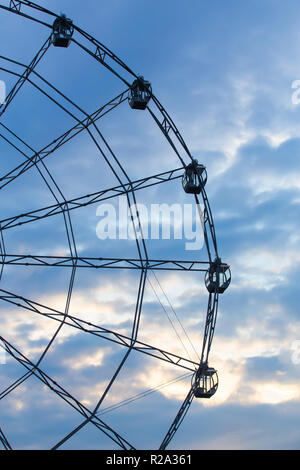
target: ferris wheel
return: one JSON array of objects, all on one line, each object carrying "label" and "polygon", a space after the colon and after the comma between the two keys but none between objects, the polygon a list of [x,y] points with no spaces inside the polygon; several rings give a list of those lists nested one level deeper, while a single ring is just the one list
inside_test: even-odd
[{"label": "ferris wheel", "polygon": [[[81,416],[81,422],[53,445],[52,449],[58,449],[88,424],[93,425],[120,449],[133,451],[136,446],[100,416],[104,401],[110,395],[123,369],[134,352],[144,357],[148,356],[185,372],[185,377],[191,376],[191,383],[185,399],[171,424],[166,423],[165,436],[161,436],[160,450],[167,448],[187,413],[193,399],[209,399],[216,393],[218,386],[218,373],[208,362],[216,325],[219,297],[229,286],[231,279],[230,267],[220,259],[211,209],[205,188],[208,178],[205,166],[194,158],[175,124],[157,97],[149,81],[133,71],[109,49],[62,14],[58,15],[33,2],[12,0],[6,5],[0,5],[1,10],[17,16],[29,25],[34,23],[46,33],[46,39],[29,64],[25,65],[10,57],[1,56],[1,71],[15,80],[0,108],[1,139],[21,158],[21,163],[1,171],[0,184],[2,198],[11,197],[14,184],[24,178],[30,183],[30,176],[35,170],[53,202],[28,210],[18,206],[13,215],[0,217],[0,298],[3,305],[12,306],[20,311],[30,312],[40,319],[51,320],[55,326],[54,332],[35,361],[18,345],[7,339],[5,331],[0,331],[0,346],[10,358],[22,366],[24,372],[0,391],[0,410],[7,397],[13,394],[33,377],[67,404]],[[201,348],[197,361],[139,340],[143,314],[145,290],[151,272],[160,286],[157,274],[174,271],[182,276],[182,283],[186,272],[194,272],[202,275],[208,298]],[[204,237],[205,259],[198,260],[196,251],[192,260],[172,259],[154,259],[150,256],[139,212],[132,209],[139,194],[181,180],[177,191],[186,193],[197,209]],[[46,367],[46,358],[57,343],[66,327],[94,338],[118,345],[123,352],[121,360],[111,373],[95,405],[91,408],[74,396],[64,383],[58,383]],[[70,311],[75,279],[81,270],[86,272],[96,270],[134,271],[138,273],[137,295],[131,317],[130,334],[108,328],[74,315]],[[98,123],[109,114],[117,113],[123,107],[127,107],[131,113],[146,113],[174,155],[174,168],[134,179],[101,131]],[[39,64],[47,60],[47,54],[51,48],[68,49],[64,60],[68,62],[68,52],[73,48],[87,56],[99,67],[103,67],[122,85],[123,90],[91,113],[71,99],[37,71]],[[78,248],[77,234],[72,220],[77,211],[104,201],[113,200],[120,196],[126,197],[131,219],[137,257],[116,256],[105,252],[100,256],[84,256]],[[87,135],[116,181],[115,185],[69,198],[65,195],[63,184],[57,181],[48,165],[48,160],[62,154],[65,144],[82,135]],[[69,128],[38,150],[5,121],[12,103],[21,96],[24,84],[33,88],[68,115],[72,123]],[[4,283],[9,269],[22,266],[31,269],[47,269],[48,274],[63,268],[69,273],[65,291],[66,301],[62,309],[57,309],[7,288]],[[30,243],[18,243],[15,249],[9,239],[11,230],[15,233],[24,226],[37,227],[45,220],[54,220],[59,215],[66,239],[69,253],[35,252]],[[7,434],[3,421],[0,425],[0,442],[5,449],[13,448],[13,435]],[[56,99],[46,89],[55,92]],[[23,252],[16,252],[22,246]]]}]

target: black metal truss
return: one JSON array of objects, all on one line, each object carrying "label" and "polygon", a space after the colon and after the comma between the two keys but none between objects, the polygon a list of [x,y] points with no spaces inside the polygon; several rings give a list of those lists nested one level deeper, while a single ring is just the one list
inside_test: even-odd
[{"label": "black metal truss", "polygon": [[39,209],[17,215],[0,221],[2,231],[13,227],[22,225],[26,223],[35,222],[43,218],[59,214],[76,209],[85,207],[89,205],[127,194],[131,192],[139,190],[176,179],[181,178],[182,174],[182,168],[177,169],[143,178],[129,183],[127,183],[75,198],[68,200],[65,202],[55,204]]},{"label": "black metal truss", "polygon": [[213,294],[209,294],[208,304],[207,311],[205,326],[203,342],[202,348],[201,359],[200,363],[208,363],[208,360],[214,334],[218,310],[218,302],[219,296],[217,292]]},{"label": "black metal truss", "polygon": [[[77,251],[70,214],[67,210],[68,207],[66,199],[63,193],[53,178],[48,169],[43,161],[35,162],[35,166],[51,194],[57,203],[65,202],[66,213],[63,213],[63,220],[65,228],[67,240],[71,258],[77,256]],[[76,261],[72,260],[72,269],[68,289],[63,320],[54,333],[35,365],[36,366],[40,365],[60,331],[64,323],[65,318],[68,313],[73,289],[76,270]],[[49,39],[44,47],[42,47],[28,68],[26,65],[23,74],[19,76],[19,78],[9,94],[10,99],[9,103],[14,98],[17,92],[26,81],[31,83],[29,76],[31,73],[36,74],[34,67],[36,66],[50,46],[51,42],[49,37]],[[23,140],[14,134],[8,127],[1,123],[1,126],[4,128],[28,149],[36,154],[35,150]],[[24,155],[28,162],[31,159],[15,145],[14,145],[6,137],[5,140],[23,155]],[[22,382],[31,376],[28,374],[25,379],[23,378]],[[3,110],[3,114],[6,109],[6,106]]]},{"label": "black metal truss", "polygon": [[48,50],[51,44],[51,38],[49,37],[42,46],[30,63],[25,69],[23,73],[18,80],[7,96],[4,103],[0,104],[0,117],[3,115],[9,105],[20,90],[24,84],[29,78],[30,75]]},{"label": "black metal truss", "polygon": [[[218,293],[216,292],[213,294],[209,294],[208,306],[207,311],[202,349],[201,358],[200,363],[198,367],[198,371],[200,370],[203,364],[208,362],[209,353],[211,348],[215,327],[217,317],[218,305]],[[179,410],[172,423],[159,448],[160,450],[165,450],[171,441],[178,429],[187,413],[190,406],[194,398],[194,394],[193,383],[184,401]]]},{"label": "black metal truss", "polygon": [[[19,351],[11,344],[0,335],[0,340],[5,351],[29,371],[50,389],[87,419],[93,414],[90,410],[55,381],[41,369],[33,363],[23,354]],[[93,424],[107,436],[115,442],[118,446],[124,450],[134,450],[134,447],[125,439],[97,416],[93,416],[90,422]]]},{"label": "black metal truss", "polygon": [[186,153],[186,155],[190,157],[191,159],[191,154],[183,138],[175,124],[168,113],[160,102],[156,96],[152,95],[152,100],[156,106],[161,115],[162,119],[160,123],[160,127],[161,127],[165,136],[169,136],[171,130],[177,141],[178,141],[183,149]]},{"label": "black metal truss", "polygon": [[18,12],[21,10],[21,6],[22,6],[21,2],[17,0],[10,0],[10,8],[13,9]]},{"label": "black metal truss", "polygon": [[[66,316],[68,312],[69,303],[71,296],[73,285],[75,272],[76,268],[76,261],[73,256],[70,257],[73,258],[72,263],[75,263],[72,269],[72,274],[70,282],[67,304],[62,323],[59,327],[39,360],[38,364],[40,363],[53,341],[57,335],[61,327],[65,322]],[[136,309],[135,317],[133,327],[137,329],[135,335],[137,335],[138,329],[139,318],[141,313],[141,309],[143,297],[144,296],[139,294],[138,302],[140,302],[140,305],[137,311]],[[125,362],[130,352],[134,345],[135,341],[132,337],[131,340],[131,345],[123,360],[114,375],[114,380],[118,373],[121,369]],[[68,219],[69,217],[69,209],[67,203],[63,197],[64,201],[64,210],[63,215],[66,220],[65,211],[67,214]],[[141,229],[140,221],[138,216],[138,226],[134,221],[132,222],[134,227],[135,233],[137,233],[137,228]],[[95,414],[97,410],[108,391],[107,389],[100,400],[96,410],[94,412]],[[134,190],[131,181],[127,178],[128,182],[131,186],[132,194],[134,199]],[[26,375],[20,379],[20,383],[27,379],[31,375]],[[93,139],[99,150],[105,158],[105,156],[102,151],[99,147],[95,139]],[[137,245],[140,256],[141,260],[141,251],[139,246],[139,242],[137,239]],[[91,415],[83,425],[87,424],[87,422],[91,421],[92,415]],[[95,121],[92,121],[93,126],[98,130],[95,125]],[[112,166],[109,164],[112,170],[115,174],[117,176]],[[147,256],[145,244],[144,243],[145,255]],[[67,231],[69,240],[70,238],[70,232]],[[120,178],[116,177],[120,183],[122,183]],[[74,240],[74,248],[76,252],[76,246]],[[40,158],[38,163],[42,163],[44,165]],[[91,117],[85,113],[88,119]],[[129,198],[127,193],[128,204],[129,202]],[[112,385],[114,381],[113,379],[110,384]],[[127,176],[124,170],[123,173]],[[145,277],[143,284],[145,284]],[[35,163],[38,168],[36,161]],[[28,157],[26,157],[28,162]],[[118,163],[116,157],[115,159]],[[142,270],[145,272],[147,270]],[[99,131],[98,132],[102,137]],[[74,434],[74,431],[71,433]]]},{"label": "black metal truss", "polygon": [[[18,0],[10,0],[10,2],[9,6],[1,5],[0,4],[0,9],[17,14],[25,18],[42,25],[50,28],[53,26],[39,19],[34,17],[31,15],[26,14],[21,11],[22,6],[24,5],[29,6],[29,7],[38,9],[41,11],[47,12],[47,10],[40,7],[38,5],[31,2],[26,2],[28,3]],[[52,15],[55,16],[57,15]]]},{"label": "black metal truss", "polygon": [[[94,121],[92,121],[92,127],[96,130],[96,134],[100,137],[117,165],[125,177],[131,189],[130,192],[134,202],[136,205],[136,201],[134,191],[134,187],[130,179],[111,149]],[[132,209],[130,206],[130,196],[116,170],[113,166],[100,146],[97,140],[91,132],[88,127],[86,129],[100,153],[112,171],[126,193],[126,195],[131,214],[131,219],[133,216]],[[90,116],[73,102],[60,92],[41,76],[35,72],[33,73],[37,76],[69,102],[85,115],[88,119]],[[81,122],[78,119],[40,88],[27,78],[28,81],[59,106],[77,121],[80,126]],[[137,230],[142,231],[139,215],[137,214],[138,223],[132,222],[136,236],[137,234]],[[9,140],[5,138],[6,141],[26,157],[27,161],[31,161],[31,158],[26,155]],[[67,201],[63,197],[64,205],[64,209],[63,214],[65,219],[65,212],[69,211]],[[142,259],[140,243],[136,238],[137,248],[141,259]],[[145,256],[147,257],[147,252],[145,243],[142,239],[142,243]],[[19,140],[21,140],[5,126],[4,127]],[[18,62],[5,58],[4,59],[16,64]],[[37,162],[35,164],[39,172],[40,172]],[[41,163],[45,167],[43,160]],[[18,65],[25,66],[22,64],[18,63]],[[26,143],[24,144],[29,148],[30,148]],[[51,176],[48,170],[47,171],[50,177]],[[60,202],[56,199],[57,203]]]},{"label": "black metal truss", "polygon": [[[167,112],[157,98],[153,96],[152,100],[155,104],[161,116],[160,120],[149,106],[148,107],[149,112],[173,149],[183,166],[186,167],[182,153],[171,137],[171,133],[175,137],[181,148],[185,153],[188,158],[192,159],[191,154],[183,138]],[[209,260],[211,262],[218,257],[217,241],[216,238],[214,224],[210,206],[205,189],[203,186],[201,193],[204,208],[203,212],[201,208],[198,196],[194,195],[203,229],[205,242],[208,254]]]},{"label": "black metal truss", "polygon": [[0,225],[0,258],[2,262],[2,265],[0,269],[0,281],[1,281],[3,273],[4,266],[5,260],[5,254],[6,254],[4,238],[3,233],[1,227],[1,223]]},{"label": "black metal truss", "polygon": [[12,181],[23,174],[39,162],[43,160],[73,138],[86,129],[106,114],[118,106],[127,99],[127,90],[126,90],[101,107],[96,111],[78,124],[78,123],[74,126],[31,157],[1,177],[0,178],[0,182],[4,182],[0,186],[0,190]]},{"label": "black metal truss", "polygon": [[[26,81],[36,89],[48,98],[65,112],[72,118],[76,120],[77,122],[81,122],[77,119],[75,115],[71,113],[68,109],[56,100],[46,92],[31,79],[27,77]],[[39,74],[34,74],[64,98],[72,104],[74,104],[61,93]],[[0,70],[11,75],[21,78],[23,74],[19,73],[3,67],[0,67]],[[12,61],[4,56],[0,56],[0,59],[9,60],[10,62],[14,62],[15,64],[22,65],[16,61]],[[5,128],[7,131],[8,127],[2,124],[1,122],[1,126]]]},{"label": "black metal truss", "polygon": [[[187,370],[194,371],[199,365],[198,363],[173,353],[137,340],[119,333],[81,319],[72,315],[68,314],[65,320],[64,319],[65,314],[57,310],[4,290],[0,288],[0,299],[18,307],[48,318],[52,319],[61,323],[64,321],[65,325],[71,326],[80,330],[98,337],[135,350],[142,353],[156,358],[173,365],[183,368]],[[0,400],[2,397],[0,393]]]},{"label": "black metal truss", "polygon": [[5,435],[4,434],[4,433],[1,428],[0,426],[0,441],[3,446],[4,450],[12,450],[12,448]]},{"label": "black metal truss", "polygon": [[[74,24],[74,29],[93,46],[93,50],[91,50],[72,38],[72,41],[84,50],[91,55],[117,77],[129,86],[131,84],[115,70],[107,61],[109,59],[114,64],[122,68],[120,69],[127,72],[132,76],[137,77],[137,75],[116,55],[103,44],[86,32]],[[22,1],[15,2],[10,2],[10,6],[8,7],[0,5],[1,8],[29,19],[49,28],[52,28],[52,24],[47,23],[31,15],[26,14],[22,11],[22,7],[27,7],[52,16],[52,23],[54,18],[60,16],[32,2]]]},{"label": "black metal truss", "polygon": [[[182,149],[184,152],[186,157],[192,159],[190,152],[187,147],[183,138],[172,120],[167,112],[157,98],[152,94],[152,101],[155,105],[160,117],[158,117],[152,109],[148,105],[147,109],[157,125],[164,135],[182,164],[186,166],[184,159],[184,155],[182,155]],[[180,144],[181,150],[179,150],[171,136],[175,137],[177,142]]]},{"label": "black metal truss", "polygon": [[18,12],[20,11],[22,6],[27,6],[38,11],[49,14],[49,15],[56,16],[54,13],[44,7],[33,2],[20,0],[10,0],[9,4],[10,2],[9,8]]},{"label": "black metal truss", "polygon": [[195,197],[196,205],[199,212],[199,216],[201,220],[204,234],[204,238],[209,259],[210,262],[213,262],[214,259],[218,258],[218,253],[217,242],[215,233],[215,229],[211,210],[206,193],[204,187],[201,192],[204,209],[202,212],[198,196],[196,194]]},{"label": "black metal truss", "polygon": [[85,257],[79,256],[75,257],[65,256],[22,255],[16,255],[6,254],[0,256],[0,265],[15,266],[28,266],[51,267],[73,267],[76,261],[77,268],[112,269],[129,269],[140,270],[146,267],[151,270],[179,271],[192,272],[206,272],[209,266],[209,262],[203,261],[172,260],[156,259],[121,258],[95,257]]},{"label": "black metal truss", "polygon": [[[90,118],[89,114],[85,111],[77,104],[58,89],[44,77],[39,73],[36,70],[32,69],[31,73],[36,79],[40,81],[49,88],[53,91],[64,100],[87,118]],[[33,80],[27,77],[27,82],[29,83],[41,92],[67,113],[79,123],[80,123],[80,119],[78,118],[72,113],[63,106],[56,100],[47,92],[36,84]],[[28,66],[21,62],[1,55],[0,59],[26,70]],[[7,68],[1,67],[0,66],[0,70],[16,76],[21,77],[24,72],[20,74]]]},{"label": "black metal truss", "polygon": [[[170,131],[171,131],[188,157],[191,159],[191,154],[182,136],[169,115],[157,98],[152,93],[152,100],[160,114],[162,116],[161,120],[158,119],[152,110],[148,107],[150,113],[169,142],[183,165],[185,166],[184,160],[171,137],[170,136]],[[128,68],[125,63],[102,44],[90,35],[79,28],[75,26],[75,29],[79,32],[92,44],[97,47],[97,51],[94,53],[90,50],[84,49],[97,60],[99,60],[99,51],[101,51],[100,58],[100,62],[105,66],[104,57],[107,55],[117,64],[132,75],[136,77],[138,76]],[[208,232],[205,225],[204,233],[210,261],[212,260],[210,247],[209,246],[209,237],[211,238],[213,243],[216,257],[218,256],[214,226],[211,214],[211,211],[207,197],[204,188],[202,192],[203,201],[205,209],[203,218],[209,229]],[[22,4],[55,16],[55,14],[33,3],[24,1]],[[129,85],[121,76],[123,82]]]},{"label": "black metal truss", "polygon": [[110,381],[106,387],[102,395],[99,399],[93,411],[92,415],[87,418],[78,426],[65,436],[62,440],[58,442],[54,448],[56,450],[75,434],[90,422],[92,418],[96,416],[99,409],[105,398],[111,389],[121,370],[124,366],[132,350],[135,349],[135,345],[137,341],[140,319],[141,315],[146,281],[147,275],[147,268],[141,270],[140,279],[135,310],[131,336],[130,340],[130,344],[124,356],[119,365],[115,371]]},{"label": "black metal truss", "polygon": [[[78,431],[91,422],[123,449],[134,449],[129,443],[102,421],[97,418],[96,414],[132,350],[138,351],[177,366],[193,371],[201,369],[203,363],[208,361],[215,328],[218,305],[218,292],[209,295],[200,364],[138,341],[138,333],[148,269],[190,271],[205,271],[218,256],[217,244],[213,219],[207,196],[203,187],[201,193],[204,208],[203,212],[196,195],[195,199],[202,224],[209,261],[149,260],[144,236],[138,239],[137,232],[143,233],[139,214],[137,222],[132,220],[139,259],[119,258],[91,258],[78,256],[70,215],[71,210],[125,194],[131,211],[131,202],[136,203],[135,191],[181,177],[182,171],[186,166],[185,159],[193,159],[185,142],[170,116],[153,93],[150,102],[154,104],[155,110],[148,106],[148,111],[176,154],[182,166],[178,169],[133,181],[129,177],[97,126],[96,121],[126,100],[128,89],[131,85],[132,79],[138,77],[127,65],[105,46],[74,24],[78,38],[72,38],[73,43],[96,60],[128,87],[125,91],[90,115],[85,112],[37,73],[34,69],[50,46],[49,38],[28,66],[6,58],[5,59],[25,68],[24,72],[20,74],[5,70],[18,76],[17,82],[8,96],[7,102],[2,108],[2,114],[26,81],[36,87],[76,120],[76,125],[38,152],[27,144],[1,123],[12,136],[23,143],[34,153],[30,156],[26,155],[10,140],[3,136],[6,141],[25,156],[26,160],[0,178],[0,190],[32,168],[36,167],[56,200],[56,204],[36,210],[14,216],[0,221],[0,281],[5,265],[68,267],[72,268],[65,310],[61,312],[3,290],[0,299],[38,314],[59,321],[59,326],[37,363],[33,364],[23,355],[0,336],[6,351],[27,369],[27,373],[0,395],[0,400],[33,374],[85,417],[82,423],[53,447],[58,448]],[[127,347],[127,351],[93,411],[89,410],[58,385],[39,368],[41,362],[63,325],[67,325]],[[68,314],[76,270],[80,268],[96,268],[140,269],[140,280],[131,336],[127,337],[116,332],[86,322]],[[87,131],[104,159],[119,182],[118,186],[67,201],[58,187],[44,163],[44,159],[83,130]],[[70,256],[61,257],[34,255],[11,255],[6,253],[3,234],[4,230],[48,217],[57,214],[63,215],[69,246]],[[0,8],[41,24],[51,29],[53,20],[59,16],[34,2],[11,0],[8,8],[0,4]],[[78,119],[56,100],[39,87],[28,77],[32,74],[39,78],[85,115],[84,119]],[[178,429],[193,400],[193,389],[192,387],[159,448],[165,449]],[[50,24],[24,12],[27,8],[36,13],[50,15]],[[0,440],[4,446],[5,437],[0,429]],[[99,138],[105,146],[105,153],[98,143]]]},{"label": "black metal truss", "polygon": [[165,450],[173,438],[175,434],[179,428],[186,415],[193,400],[194,396],[193,389],[191,388],[188,393],[177,414],[167,433],[162,442],[159,448],[159,450]]}]

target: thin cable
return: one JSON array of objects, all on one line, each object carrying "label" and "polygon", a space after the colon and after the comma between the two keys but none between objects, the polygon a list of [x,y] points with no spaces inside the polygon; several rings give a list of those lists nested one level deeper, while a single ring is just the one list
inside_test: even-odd
[{"label": "thin cable", "polygon": [[[157,299],[161,306],[171,325],[175,333],[182,345],[184,349],[190,360],[191,362],[192,360],[189,353],[189,352],[186,348],[178,332],[177,331],[175,326],[167,311],[165,307],[162,303],[156,291],[149,278],[149,276],[147,279]],[[195,369],[196,371],[196,366]]]},{"label": "thin cable", "polygon": [[193,373],[187,373],[185,374],[180,376],[167,382],[161,384],[157,386],[140,393],[134,396],[128,398],[124,400],[113,405],[111,405],[105,408],[101,411],[96,414],[98,415],[102,415],[108,413],[137,400],[143,398],[164,388],[174,383],[176,383],[180,381],[193,375]]},{"label": "thin cable", "polygon": [[193,344],[186,330],[180,320],[168,297],[154,271],[152,270],[151,270],[157,282],[167,301],[174,314],[182,329],[189,343],[196,355],[200,362],[200,357]]}]

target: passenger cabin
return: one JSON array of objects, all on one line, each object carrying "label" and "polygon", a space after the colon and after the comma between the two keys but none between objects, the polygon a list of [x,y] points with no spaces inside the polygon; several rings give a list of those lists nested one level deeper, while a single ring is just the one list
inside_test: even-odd
[{"label": "passenger cabin", "polygon": [[197,374],[196,379],[194,385],[194,394],[195,398],[210,398],[216,393],[218,386],[218,378],[216,370],[213,368],[206,367],[201,371]]},{"label": "passenger cabin", "polygon": [[197,160],[193,160],[186,168],[185,172],[182,179],[182,185],[185,192],[189,194],[199,194],[204,187],[207,181],[207,174],[206,169],[203,165],[199,164]]},{"label": "passenger cabin", "polygon": [[145,110],[150,99],[152,94],[152,90],[150,82],[146,81],[143,77],[138,77],[132,84],[131,89],[130,87],[128,98],[131,109]]},{"label": "passenger cabin", "polygon": [[229,266],[226,264],[221,262],[221,261],[218,257],[211,265],[205,276],[205,284],[207,289],[209,293],[224,293],[228,287],[231,281],[231,274]]},{"label": "passenger cabin", "polygon": [[74,30],[73,22],[64,15],[60,15],[62,16],[56,18],[53,24],[53,30],[51,38],[52,43],[56,47],[62,47],[67,48],[70,44],[71,40]]}]

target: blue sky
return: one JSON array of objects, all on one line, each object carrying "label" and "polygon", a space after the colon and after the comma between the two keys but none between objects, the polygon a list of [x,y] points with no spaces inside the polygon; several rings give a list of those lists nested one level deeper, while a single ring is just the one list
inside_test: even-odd
[{"label": "blue sky", "polygon": [[[84,9],[81,1],[43,1],[44,6],[58,13],[63,12],[118,55],[128,66],[151,82],[155,94],[166,108],[182,134],[193,155],[208,168],[207,192],[214,216],[220,254],[231,266],[233,275],[231,287],[221,298],[216,332],[210,357],[211,364],[218,370],[220,381],[218,393],[208,402],[194,401],[185,420],[169,448],[178,449],[299,449],[300,421],[300,365],[293,355],[293,347],[300,338],[299,300],[300,106],[292,102],[292,82],[300,78],[300,56],[299,9],[296,1],[263,0],[227,1],[152,2],[109,0],[85,2]],[[92,409],[124,353],[121,347],[65,326],[42,363],[42,368]],[[0,425],[14,448],[49,448],[82,421],[81,417],[32,377],[0,402]],[[99,121],[99,127],[131,177],[135,179],[179,167],[178,159],[147,113],[134,112],[125,104]],[[128,335],[130,330],[139,276],[131,271],[89,270],[77,269],[70,314]],[[73,44],[66,50],[51,48],[35,70],[90,114],[124,89],[124,85]],[[102,417],[138,448],[157,448],[189,388],[189,378]],[[83,133],[44,160],[66,198],[75,197],[118,184],[88,135]],[[27,83],[0,119],[36,151],[73,125],[74,120]],[[60,311],[64,309],[71,269],[5,267],[0,287]],[[159,279],[198,351],[201,345],[207,298],[202,273],[158,273]],[[1,334],[33,361],[38,358],[57,327],[58,323],[3,303],[1,307]],[[62,216],[55,217],[5,231],[6,252],[11,254],[26,253],[61,255],[69,254]],[[133,352],[104,404],[105,407],[176,377],[185,372]],[[0,10],[1,54],[27,65],[50,33],[47,29]],[[96,237],[96,206],[90,206],[71,213],[79,253],[83,256],[138,256],[133,242],[101,241]],[[36,170],[32,169],[2,190],[1,219],[55,202]],[[147,283],[139,339],[178,354],[185,354]],[[207,259],[205,250],[187,252],[181,240],[149,241],[149,251],[152,257],[186,259]],[[188,203],[190,199],[183,193],[179,180],[137,193],[138,202]],[[65,448],[113,448],[112,443],[90,424],[66,444]],[[24,157],[1,138],[1,175],[23,162]],[[1,391],[24,372],[22,367],[9,358],[6,365],[0,365]],[[5,81],[9,91],[16,78],[0,70],[0,79]],[[21,149],[31,156],[29,149],[18,143]],[[74,111],[78,119],[84,118],[81,112]],[[12,69],[20,74],[21,68],[13,65]],[[7,67],[7,61],[1,59],[1,67]]]}]

